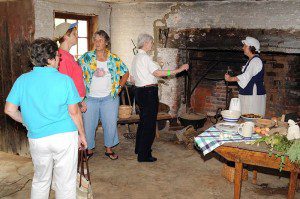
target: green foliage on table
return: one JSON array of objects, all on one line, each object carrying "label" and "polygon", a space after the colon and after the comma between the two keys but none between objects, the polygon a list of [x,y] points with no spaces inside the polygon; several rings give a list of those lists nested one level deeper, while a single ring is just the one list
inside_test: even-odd
[{"label": "green foliage on table", "polygon": [[295,140],[291,147],[288,150],[286,154],[287,154],[291,162],[295,163],[300,164],[300,140]]},{"label": "green foliage on table", "polygon": [[274,134],[269,136],[265,136],[255,141],[255,143],[259,145],[259,143],[264,142],[266,143],[269,148],[269,153],[270,157],[273,153],[276,157],[281,159],[281,161],[279,167],[280,172],[283,168],[285,163],[285,159],[287,155],[288,156],[291,162],[294,163],[299,164],[300,162],[300,140],[288,140],[286,136],[278,134]]},{"label": "green foliage on table", "polygon": [[272,134],[274,135],[266,136],[265,136],[257,140],[256,139],[256,143],[264,142],[270,147],[271,151],[276,150],[277,152],[286,153],[289,148],[290,148],[293,143],[293,142],[288,140],[287,137],[279,134]]}]

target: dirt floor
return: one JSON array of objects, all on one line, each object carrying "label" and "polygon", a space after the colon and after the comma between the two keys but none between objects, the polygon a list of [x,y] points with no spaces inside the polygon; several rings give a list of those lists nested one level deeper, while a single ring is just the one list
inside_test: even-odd
[{"label": "dirt floor", "polygon": [[[91,173],[92,183],[95,199],[112,199],[116,198],[129,199],[159,198],[170,199],[185,199],[189,198],[202,199],[228,199],[233,198],[233,183],[229,182],[221,176],[222,161],[216,154],[212,153],[205,158],[196,150],[188,150],[185,146],[174,143],[174,132],[164,130],[160,132],[160,138],[155,141],[153,148],[153,155],[159,159],[154,163],[138,163],[134,151],[134,140],[125,139],[121,133],[126,131],[124,125],[120,129],[120,144],[116,147],[115,151],[121,157],[117,160],[113,161],[104,156],[103,134],[100,128],[97,132],[97,141],[96,152],[89,162]],[[0,198],[23,199],[30,198],[30,190],[33,171],[32,164],[30,159],[4,153],[0,153]],[[258,184],[254,186],[251,182],[252,172],[249,172],[249,179],[243,182],[241,199],[281,199],[286,198],[288,182],[288,174],[279,172],[272,170],[265,170],[258,174]],[[299,188],[296,194],[296,198],[300,199]],[[50,198],[55,198],[52,192]]]}]

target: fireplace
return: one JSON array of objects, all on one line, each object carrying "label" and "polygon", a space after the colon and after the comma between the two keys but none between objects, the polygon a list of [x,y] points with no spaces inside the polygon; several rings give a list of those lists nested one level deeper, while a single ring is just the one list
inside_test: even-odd
[{"label": "fireplace", "polygon": [[[258,29],[254,30],[224,29],[195,29],[175,30],[170,29],[166,43],[161,43],[162,47],[178,49],[179,64],[188,62],[190,65],[189,78],[180,77],[178,85],[180,88],[177,95],[181,97],[180,101],[181,105],[199,112],[205,113],[214,112],[219,108],[226,109],[230,98],[238,96],[238,87],[237,83],[232,83],[226,84],[223,78],[229,66],[236,75],[241,73],[241,67],[247,62],[247,58],[243,54],[241,40],[248,36],[256,37],[260,41],[262,50],[261,57],[265,67],[265,85],[267,92],[267,96],[266,117],[277,116],[292,112],[296,112],[300,115],[300,74],[299,70],[300,60],[300,46],[295,45],[291,46],[291,41],[296,40],[296,36],[299,35],[299,31],[292,32],[277,30],[264,30]],[[199,81],[199,79],[204,73],[208,73],[205,77]]]},{"label": "fireplace", "polygon": [[[218,108],[227,109],[229,104],[228,104],[231,97],[238,97],[238,87],[237,83],[229,83],[228,86],[223,77],[229,67],[234,73],[236,75],[241,73],[241,66],[247,62],[247,58],[243,56],[243,52],[239,51],[199,51],[191,50],[189,59],[191,67],[190,74],[191,98],[187,102],[187,104],[190,100],[190,107],[197,112],[202,112],[206,113],[211,112],[215,112]],[[285,114],[291,112],[299,112],[299,95],[300,97],[299,79],[300,73],[296,70],[299,65],[299,55],[279,53],[270,53],[261,53],[260,55],[263,61],[265,68],[265,76],[264,80],[267,93],[267,99],[266,116],[269,116]],[[197,86],[196,85],[200,76],[213,64],[215,64],[215,66]]]},{"label": "fireplace", "polygon": [[238,88],[236,83],[228,83],[224,81],[224,74],[229,70],[234,74],[238,74],[241,66],[243,62],[243,54],[238,51],[231,51],[209,50],[192,50],[188,50],[188,58],[190,66],[189,75],[189,79],[187,87],[192,89],[187,89],[186,97],[187,101],[187,106],[193,109],[194,111],[199,112],[207,113],[208,112],[215,112],[219,108],[223,109],[228,108],[230,98],[238,96],[237,95]]}]

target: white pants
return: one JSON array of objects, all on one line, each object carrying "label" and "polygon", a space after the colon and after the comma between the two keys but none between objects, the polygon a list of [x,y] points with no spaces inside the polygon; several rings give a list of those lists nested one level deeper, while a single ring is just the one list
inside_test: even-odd
[{"label": "white pants", "polygon": [[29,139],[30,152],[34,166],[34,176],[32,182],[31,199],[49,199],[49,192],[53,175],[53,186],[55,189],[55,199],[76,199],[76,182],[77,172],[78,150],[78,131],[73,132],[61,133],[41,138],[35,139]]}]

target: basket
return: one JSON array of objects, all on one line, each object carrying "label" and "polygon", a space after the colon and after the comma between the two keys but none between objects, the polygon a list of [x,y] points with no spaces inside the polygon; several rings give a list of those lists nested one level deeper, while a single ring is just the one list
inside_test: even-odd
[{"label": "basket", "polygon": [[[227,165],[225,162],[223,165],[222,172],[222,176],[230,182],[232,183],[234,182],[235,168]],[[244,169],[243,170],[242,179],[243,181],[247,181],[248,179],[248,170]]]},{"label": "basket", "polygon": [[119,118],[122,119],[126,119],[130,117],[132,112],[132,106],[126,105],[120,105],[119,108]]}]

